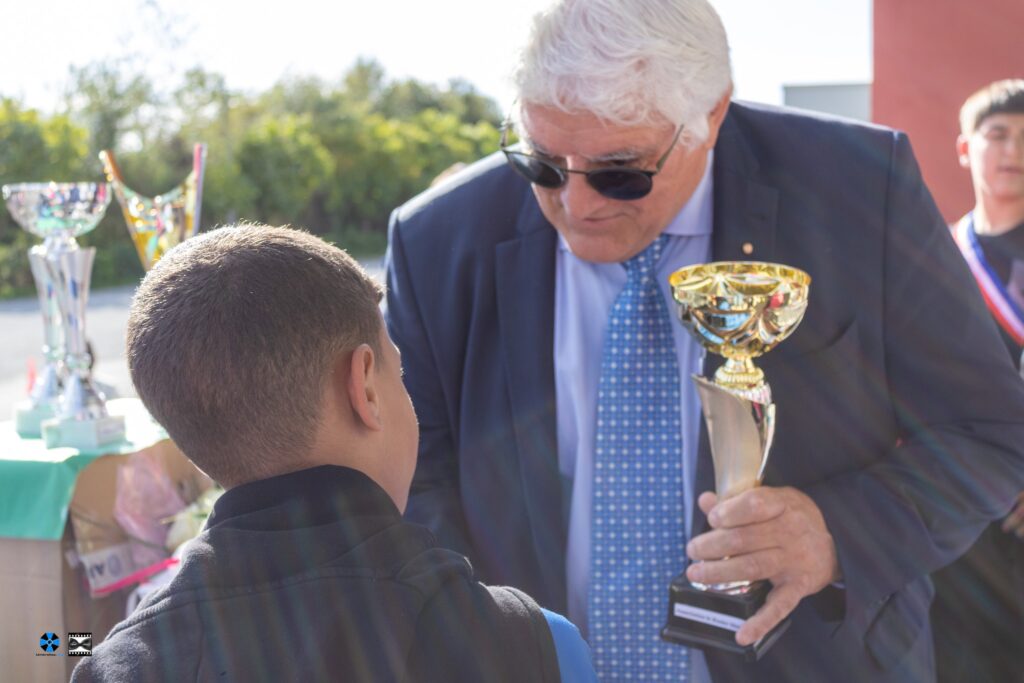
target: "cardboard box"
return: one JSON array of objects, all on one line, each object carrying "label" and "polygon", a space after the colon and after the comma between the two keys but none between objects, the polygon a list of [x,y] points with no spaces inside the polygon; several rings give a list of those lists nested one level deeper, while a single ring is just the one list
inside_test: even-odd
[{"label": "cardboard box", "polygon": [[[110,550],[129,541],[113,518],[118,466],[131,455],[105,455],[91,462],[78,475],[63,538],[59,541],[0,538],[0,614],[5,616],[0,623],[0,679],[5,681],[43,683],[67,681],[79,658],[68,656],[68,633],[91,633],[93,646],[99,643],[125,615],[126,598],[132,586],[99,598],[90,597],[89,571],[102,582],[111,580]],[[162,440],[146,449],[159,456],[181,491],[194,497],[211,485],[210,480],[193,466],[170,440]],[[40,645],[41,635],[54,632],[61,642],[53,653],[45,653]],[[74,567],[68,562],[81,557],[94,560],[91,565],[78,561]],[[102,570],[96,566],[97,558],[106,558]]]}]

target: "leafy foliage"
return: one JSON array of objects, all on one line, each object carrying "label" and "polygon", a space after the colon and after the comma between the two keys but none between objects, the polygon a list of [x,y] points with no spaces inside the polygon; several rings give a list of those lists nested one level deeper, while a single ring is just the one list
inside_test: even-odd
[{"label": "leafy foliage", "polygon": [[[444,88],[410,79],[391,82],[378,62],[361,58],[334,84],[307,77],[288,79],[258,94],[234,92],[221,75],[197,67],[187,71],[173,88],[163,93],[134,61],[123,58],[72,69],[63,111],[48,116],[22,106],[16,100],[0,98],[0,184],[51,180],[102,180],[102,168],[96,156],[101,149],[114,148],[126,179],[135,190],[151,196],[171,189],[189,173],[194,142],[206,142],[208,150],[202,217],[202,228],[243,220],[301,226],[358,252],[383,250],[389,211],[425,188],[438,175],[456,163],[467,163],[496,149],[501,115],[494,102],[465,81],[453,80]],[[95,286],[134,281],[140,275],[118,206],[114,202],[97,229],[79,241],[99,247],[94,274]],[[33,287],[24,251],[35,239],[19,230],[5,211],[0,216],[0,296],[29,293]]]}]

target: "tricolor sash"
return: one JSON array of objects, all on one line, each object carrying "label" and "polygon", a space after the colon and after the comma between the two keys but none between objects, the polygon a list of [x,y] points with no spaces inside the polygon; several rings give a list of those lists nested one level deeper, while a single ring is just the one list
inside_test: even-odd
[{"label": "tricolor sash", "polygon": [[1024,313],[1019,305],[1014,301],[1006,287],[997,276],[985,257],[974,228],[972,213],[967,213],[953,229],[953,236],[969,267],[979,287],[988,308],[998,323],[1019,346],[1024,346]]}]

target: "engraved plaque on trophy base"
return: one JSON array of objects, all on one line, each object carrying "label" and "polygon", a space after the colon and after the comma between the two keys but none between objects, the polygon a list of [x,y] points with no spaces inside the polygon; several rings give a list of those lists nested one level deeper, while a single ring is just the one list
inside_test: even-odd
[{"label": "engraved plaque on trophy base", "polygon": [[94,450],[102,446],[123,440],[125,435],[125,425],[123,416],[105,416],[100,418],[81,420],[72,418],[52,419],[42,422],[42,436],[47,448],[64,447],[71,447],[81,450]]},{"label": "engraved plaque on trophy base", "polygon": [[661,634],[663,640],[679,644],[702,648],[710,647],[739,654],[747,661],[757,661],[789,627],[791,621],[788,617],[757,642],[747,646],[741,646],[735,642],[735,634],[747,619],[754,615],[763,604],[771,585],[763,581],[753,583],[745,593],[733,594],[697,589],[682,575],[671,581],[668,621]]},{"label": "engraved plaque on trophy base", "polygon": [[40,438],[42,422],[54,417],[55,411],[52,404],[37,405],[30,399],[26,399],[16,405],[14,413],[15,428],[18,435],[24,438]]}]

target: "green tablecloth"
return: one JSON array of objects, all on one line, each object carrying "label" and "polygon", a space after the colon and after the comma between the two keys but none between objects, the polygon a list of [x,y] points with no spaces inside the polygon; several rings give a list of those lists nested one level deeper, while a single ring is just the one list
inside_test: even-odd
[{"label": "green tablecloth", "polygon": [[78,473],[93,461],[103,455],[134,453],[167,438],[166,432],[153,420],[138,399],[125,398],[108,401],[110,414],[126,416],[126,439],[119,443],[110,444],[94,451],[81,451],[71,448],[46,449],[42,439],[24,439],[16,433],[13,421],[0,422],[0,537],[59,540],[62,536]]}]

